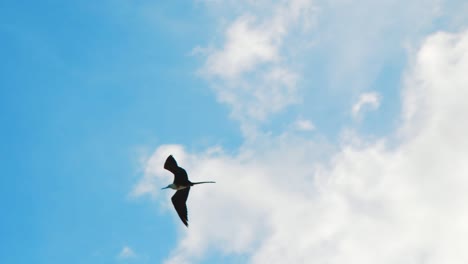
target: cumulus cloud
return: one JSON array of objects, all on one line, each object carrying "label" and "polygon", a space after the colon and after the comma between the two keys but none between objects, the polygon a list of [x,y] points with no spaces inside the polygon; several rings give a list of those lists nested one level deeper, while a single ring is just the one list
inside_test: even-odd
[{"label": "cumulus cloud", "polygon": [[368,110],[376,110],[380,105],[381,97],[378,93],[374,92],[370,92],[368,93],[364,93],[360,95],[358,101],[353,105],[352,110],[352,116],[357,119],[357,118],[361,117],[363,111],[367,109]]},{"label": "cumulus cloud", "polygon": [[[412,64],[406,75],[405,86],[402,92],[403,104],[401,124],[390,146],[386,137],[371,141],[362,139],[343,142],[335,148],[306,137],[288,134],[275,137],[265,135],[254,142],[245,143],[236,154],[226,153],[219,147],[199,153],[189,152],[180,145],[162,145],[147,162],[145,174],[140,184],[151,182],[163,185],[172,179],[171,174],[162,170],[161,165],[168,154],[174,154],[187,170],[193,180],[212,179],[217,181],[216,185],[194,187],[188,202],[191,230],[183,233],[177,247],[168,258],[166,263],[179,263],[201,261],[206,253],[216,251],[226,254],[247,254],[250,263],[348,263],[371,264],[416,263],[435,264],[468,262],[468,253],[464,247],[468,242],[468,214],[465,209],[468,198],[468,140],[466,136],[468,107],[465,101],[468,96],[468,31],[458,34],[438,33],[428,37],[412,59]],[[137,184],[138,195],[155,191],[152,186],[144,188]],[[170,208],[170,198],[164,201]],[[174,221],[178,221],[174,212]]]}]

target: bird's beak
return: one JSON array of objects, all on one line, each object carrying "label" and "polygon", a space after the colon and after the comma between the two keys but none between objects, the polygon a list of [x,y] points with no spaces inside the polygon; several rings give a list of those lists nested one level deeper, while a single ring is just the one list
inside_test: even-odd
[{"label": "bird's beak", "polygon": [[165,188],[161,188],[161,190],[169,188],[170,187],[163,187]]}]

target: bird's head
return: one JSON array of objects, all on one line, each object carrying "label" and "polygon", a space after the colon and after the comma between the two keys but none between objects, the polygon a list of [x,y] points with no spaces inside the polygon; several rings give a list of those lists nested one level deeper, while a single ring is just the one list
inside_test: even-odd
[{"label": "bird's head", "polygon": [[161,189],[169,189],[167,188],[175,189],[175,185],[173,184],[169,184],[169,185]]}]

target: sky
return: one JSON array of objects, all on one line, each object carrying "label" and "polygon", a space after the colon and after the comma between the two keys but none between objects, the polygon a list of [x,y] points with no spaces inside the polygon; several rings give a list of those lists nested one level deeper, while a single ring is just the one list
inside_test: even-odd
[{"label": "sky", "polygon": [[[297,0],[281,1],[259,0],[130,1],[126,0],[0,1],[0,158],[1,162],[0,193],[0,263],[254,263],[446,264],[468,263],[468,212],[465,205],[468,200],[468,122],[468,3],[461,0],[358,0]],[[188,201],[189,229],[182,224],[171,204],[172,190],[160,190],[174,179],[162,166],[171,153],[194,181],[214,180],[217,184],[192,187]]]}]

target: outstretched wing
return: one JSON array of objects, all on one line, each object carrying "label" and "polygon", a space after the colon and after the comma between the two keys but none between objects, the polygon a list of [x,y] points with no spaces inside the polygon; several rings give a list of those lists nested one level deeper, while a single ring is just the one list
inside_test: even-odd
[{"label": "outstretched wing", "polygon": [[176,161],[172,155],[168,156],[164,164],[164,169],[165,169],[173,173],[173,174],[177,174],[176,173],[179,167]]},{"label": "outstretched wing", "polygon": [[183,189],[179,190],[173,195],[171,199],[175,209],[183,223],[188,227],[188,218],[186,202],[189,194],[190,187],[188,187]]},{"label": "outstretched wing", "polygon": [[183,168],[179,167],[176,161],[172,155],[170,155],[166,160],[164,166],[165,169],[173,173],[174,175],[174,184],[184,186],[188,186],[190,183],[189,179],[188,181],[188,176],[186,172]]}]

